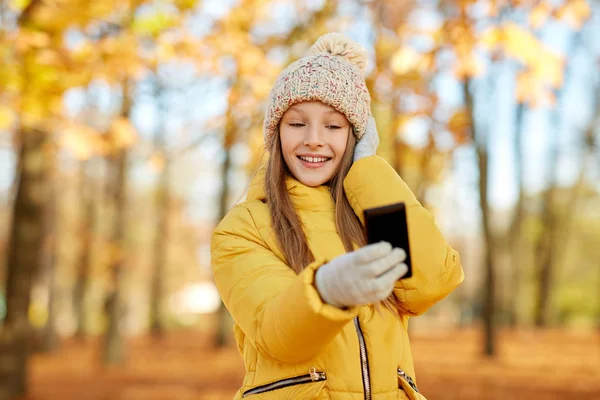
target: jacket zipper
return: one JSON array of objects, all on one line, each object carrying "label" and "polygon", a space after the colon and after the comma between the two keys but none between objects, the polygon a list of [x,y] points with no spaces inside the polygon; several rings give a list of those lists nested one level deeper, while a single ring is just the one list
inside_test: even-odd
[{"label": "jacket zipper", "polygon": [[397,371],[398,375],[405,380],[406,380],[411,387],[415,392],[419,393],[419,391],[415,383],[411,377],[407,374],[400,368],[398,368]]},{"label": "jacket zipper", "polygon": [[314,367],[309,368],[309,374],[303,375],[296,377],[284,379],[278,381],[263,385],[255,387],[246,391],[242,395],[242,397],[246,397],[250,395],[263,393],[291,386],[319,381],[323,381],[327,379],[325,372],[316,371]]},{"label": "jacket zipper", "polygon": [[354,322],[358,337],[359,343],[361,363],[361,367],[363,383],[364,391],[364,400],[372,400],[369,370],[367,351],[364,337],[361,329],[359,320],[358,316],[354,318]]}]

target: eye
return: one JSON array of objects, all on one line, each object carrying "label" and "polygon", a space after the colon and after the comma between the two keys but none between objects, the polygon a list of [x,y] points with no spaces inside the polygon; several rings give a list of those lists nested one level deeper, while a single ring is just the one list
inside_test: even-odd
[{"label": "eye", "polygon": [[326,128],[334,130],[340,129],[342,127],[335,125],[329,125],[327,126],[326,127]]},{"label": "eye", "polygon": [[302,127],[306,125],[302,123],[301,123],[290,123],[289,126],[294,127]]}]

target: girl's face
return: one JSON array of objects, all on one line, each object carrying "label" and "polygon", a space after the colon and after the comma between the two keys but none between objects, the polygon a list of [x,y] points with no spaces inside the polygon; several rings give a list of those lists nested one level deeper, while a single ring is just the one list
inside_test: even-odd
[{"label": "girl's face", "polygon": [[287,166],[294,177],[306,186],[315,187],[322,185],[330,181],[337,171],[343,157],[351,127],[351,125],[344,115],[333,108],[318,101],[298,103],[292,106],[285,112],[280,121],[279,130],[282,153]]}]

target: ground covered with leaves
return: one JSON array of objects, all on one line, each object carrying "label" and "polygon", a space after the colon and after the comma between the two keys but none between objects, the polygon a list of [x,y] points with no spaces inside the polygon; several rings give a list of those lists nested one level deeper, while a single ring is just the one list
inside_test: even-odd
[{"label": "ground covered with leaves", "polygon": [[[600,399],[600,332],[534,331],[525,330],[501,332],[498,337],[498,356],[491,360],[481,356],[481,333],[476,330],[462,330],[434,335],[414,334],[412,340],[413,349],[420,390],[431,400],[498,400],[503,399],[554,400],[571,398],[581,400]],[[31,371],[31,400],[183,400],[194,399],[211,400],[232,399],[242,379],[243,369],[239,355],[234,347],[219,351],[211,350],[210,337],[197,332],[188,331],[169,334],[159,341],[146,337],[129,340],[126,363],[120,367],[103,367],[99,362],[100,341],[91,338],[83,342],[71,340],[65,342],[55,353],[34,355]]]}]

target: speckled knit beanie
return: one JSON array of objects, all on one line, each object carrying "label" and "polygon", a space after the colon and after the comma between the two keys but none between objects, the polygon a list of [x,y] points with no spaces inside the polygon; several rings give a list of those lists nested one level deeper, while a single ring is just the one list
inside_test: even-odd
[{"label": "speckled knit beanie", "polygon": [[334,108],[344,114],[353,127],[354,134],[358,141],[364,135],[371,112],[370,107],[370,96],[365,82],[364,75],[368,59],[366,50],[357,43],[339,33],[331,33],[321,36],[309,50],[309,55],[302,58],[289,65],[278,77],[275,84],[270,93],[268,107],[265,114],[264,125],[265,146],[269,150],[273,139],[277,132],[280,119],[289,107],[300,102],[318,100]]}]

